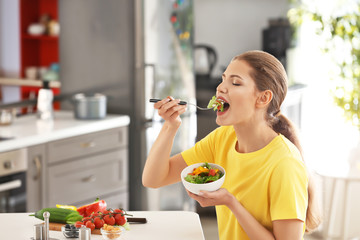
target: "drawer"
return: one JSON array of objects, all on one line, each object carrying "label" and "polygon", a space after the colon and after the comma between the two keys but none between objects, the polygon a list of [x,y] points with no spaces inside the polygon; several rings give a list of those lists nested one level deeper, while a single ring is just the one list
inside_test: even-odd
[{"label": "drawer", "polygon": [[65,163],[52,166],[49,167],[47,173],[47,200],[48,206],[54,206],[57,204],[66,204],[84,201],[84,200],[91,199],[95,200],[97,197],[117,191],[125,191],[128,187],[128,170],[127,151],[123,149],[99,155],[80,159]]},{"label": "drawer", "polygon": [[127,127],[122,127],[124,128],[119,128],[88,134],[52,142],[48,143],[48,156],[47,163],[53,163],[58,162],[64,160],[81,157],[94,154],[95,153],[112,149],[118,149],[127,146]]}]

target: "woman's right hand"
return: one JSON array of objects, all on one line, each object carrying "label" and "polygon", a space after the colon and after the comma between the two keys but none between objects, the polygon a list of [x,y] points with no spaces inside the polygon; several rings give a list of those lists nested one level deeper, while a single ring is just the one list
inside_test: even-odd
[{"label": "woman's right hand", "polygon": [[165,121],[156,139],[149,152],[144,168],[142,182],[145,187],[156,188],[174,183],[180,181],[180,174],[182,169],[186,167],[186,164],[180,153],[177,154],[171,157],[171,153],[174,139],[181,123],[180,115],[186,111],[186,106],[178,104],[180,101],[170,97],[169,97],[154,104],[154,108],[157,109],[159,114]]},{"label": "woman's right hand", "polygon": [[179,105],[180,100],[179,99],[175,99],[172,97],[168,97],[154,104],[154,108],[158,110],[158,114],[166,121],[164,122],[174,126],[179,127],[181,123],[181,120],[180,115],[186,111],[186,105]]}]

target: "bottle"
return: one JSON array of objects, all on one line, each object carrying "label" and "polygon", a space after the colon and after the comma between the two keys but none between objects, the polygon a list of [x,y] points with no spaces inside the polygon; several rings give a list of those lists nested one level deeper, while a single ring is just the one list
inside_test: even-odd
[{"label": "bottle", "polygon": [[58,63],[52,63],[49,68],[43,75],[43,79],[45,79],[49,81],[58,81],[59,79],[59,69],[60,67]]},{"label": "bottle", "polygon": [[39,91],[37,101],[37,115],[39,119],[45,120],[49,120],[53,119],[53,104],[52,106],[53,98],[53,93],[49,86],[49,81],[45,80],[44,79],[42,88]]}]

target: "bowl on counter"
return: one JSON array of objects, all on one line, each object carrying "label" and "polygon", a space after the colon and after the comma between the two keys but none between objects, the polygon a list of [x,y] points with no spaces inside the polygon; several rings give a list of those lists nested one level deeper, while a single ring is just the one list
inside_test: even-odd
[{"label": "bowl on counter", "polygon": [[100,231],[103,237],[103,239],[108,240],[118,240],[122,239],[123,233],[124,233],[124,229],[122,227],[116,226],[106,225],[105,223],[104,227],[101,228]]},{"label": "bowl on counter", "polygon": [[78,238],[79,236],[79,229],[77,228],[73,225],[72,225],[67,224],[63,226],[62,225],[61,230],[63,234],[66,238]]},{"label": "bowl on counter", "polygon": [[185,188],[189,191],[195,194],[199,194],[200,191],[215,191],[219,189],[223,184],[225,179],[226,173],[224,168],[219,165],[211,163],[207,163],[209,164],[211,168],[219,169],[223,174],[218,180],[212,182],[204,183],[192,183],[185,180],[185,178],[188,174],[193,172],[193,170],[199,167],[204,165],[206,163],[195,163],[197,164],[190,165],[182,170],[181,175],[181,180]]}]

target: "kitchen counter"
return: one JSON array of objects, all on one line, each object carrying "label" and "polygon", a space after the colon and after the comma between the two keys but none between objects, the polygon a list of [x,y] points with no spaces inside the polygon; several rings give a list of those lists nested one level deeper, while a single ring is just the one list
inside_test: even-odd
[{"label": "kitchen counter", "polygon": [[[200,220],[198,214],[193,212],[179,211],[133,211],[135,212],[128,212],[135,217],[146,217],[148,222],[145,224],[130,224],[130,230],[124,234],[123,240],[142,240],[140,239],[155,240],[205,240]],[[33,225],[44,221],[28,216],[31,213],[4,213],[0,215],[0,239],[25,240],[33,237]],[[50,231],[50,237],[62,240],[66,239],[62,233],[57,231]],[[91,234],[91,240],[103,239],[101,235],[97,235]]]},{"label": "kitchen counter", "polygon": [[108,114],[104,119],[94,120],[81,120],[75,119],[72,111],[55,111],[55,117],[53,121],[38,120],[36,114],[23,116],[15,119],[11,125],[7,126],[0,126],[0,138],[11,138],[10,140],[0,141],[0,152],[3,152],[12,150],[31,146],[65,138],[76,136],[93,132],[105,130],[117,127],[127,126],[130,122],[130,117],[123,115],[112,115]]}]

